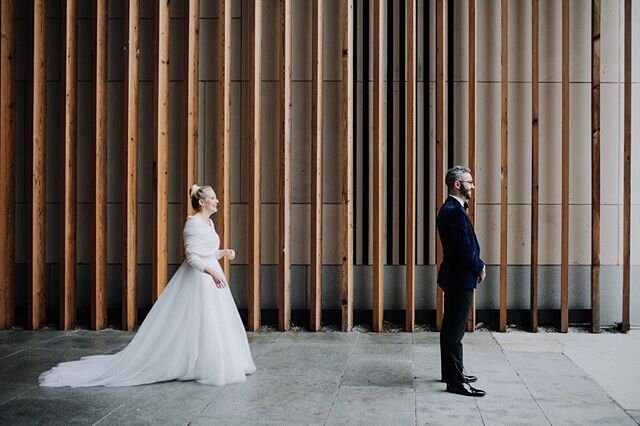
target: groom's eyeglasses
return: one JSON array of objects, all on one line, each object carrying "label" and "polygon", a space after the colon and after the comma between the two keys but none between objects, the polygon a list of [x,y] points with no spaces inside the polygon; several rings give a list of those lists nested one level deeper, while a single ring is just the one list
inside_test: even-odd
[{"label": "groom's eyeglasses", "polygon": [[474,181],[472,180],[459,180],[460,183],[468,183],[472,185],[474,185]]}]

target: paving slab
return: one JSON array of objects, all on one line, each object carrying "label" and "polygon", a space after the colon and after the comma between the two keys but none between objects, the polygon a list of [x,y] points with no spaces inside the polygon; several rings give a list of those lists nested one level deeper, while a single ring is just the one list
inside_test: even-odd
[{"label": "paving slab", "polygon": [[342,385],[334,401],[326,424],[379,425],[415,425],[414,397],[414,389],[378,387],[374,386],[358,387]]}]

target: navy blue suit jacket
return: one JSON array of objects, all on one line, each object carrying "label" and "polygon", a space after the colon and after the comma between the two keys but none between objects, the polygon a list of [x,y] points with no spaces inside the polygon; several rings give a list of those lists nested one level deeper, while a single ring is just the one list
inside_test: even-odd
[{"label": "navy blue suit jacket", "polygon": [[444,289],[469,289],[476,288],[478,278],[485,264],[480,257],[480,248],[472,225],[463,207],[458,200],[449,195],[437,214],[437,227],[443,250],[443,260],[438,273],[438,284]]}]

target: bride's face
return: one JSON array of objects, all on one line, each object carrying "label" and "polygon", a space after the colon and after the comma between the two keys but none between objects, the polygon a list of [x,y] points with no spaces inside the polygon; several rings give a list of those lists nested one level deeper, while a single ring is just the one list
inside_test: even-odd
[{"label": "bride's face", "polygon": [[216,195],[214,191],[210,190],[206,192],[205,197],[201,199],[202,210],[209,215],[210,215],[218,211],[219,200],[218,200]]}]

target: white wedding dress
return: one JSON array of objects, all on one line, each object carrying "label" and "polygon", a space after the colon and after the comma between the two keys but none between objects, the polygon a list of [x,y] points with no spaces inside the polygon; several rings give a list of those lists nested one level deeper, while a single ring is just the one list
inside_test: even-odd
[{"label": "white wedding dress", "polygon": [[156,302],[131,342],[121,351],[113,355],[101,355],[84,357],[79,361],[65,362],[40,375],[40,385],[49,387],[128,386],[173,380],[192,380],[209,385],[221,385],[245,381],[245,375],[255,371],[245,331],[229,288],[218,288],[209,274],[202,273],[206,264],[223,273],[218,261],[221,257],[219,248],[220,239],[211,222],[207,223],[198,217],[189,216],[184,227],[186,261],[181,265]]}]

